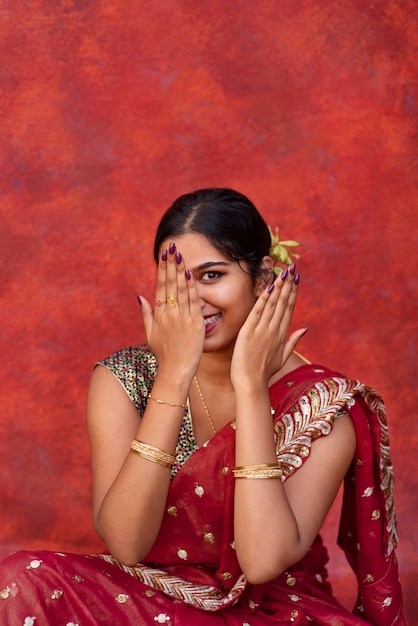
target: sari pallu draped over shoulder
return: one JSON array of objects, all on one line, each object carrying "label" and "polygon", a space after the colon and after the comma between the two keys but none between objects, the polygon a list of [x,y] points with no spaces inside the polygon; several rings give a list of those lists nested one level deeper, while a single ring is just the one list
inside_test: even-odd
[{"label": "sari pallu draped over shoulder", "polygon": [[[344,492],[338,542],[344,551],[357,579],[359,594],[354,612],[376,626],[401,625],[405,624],[402,612],[402,597],[395,551],[398,539],[393,494],[393,469],[390,458],[389,439],[385,408],[381,397],[375,390],[321,366],[307,365],[289,374],[271,389],[272,404],[280,415],[275,421],[276,443],[277,456],[287,476],[291,476],[309,455],[311,446],[315,439],[327,435],[331,430],[335,416],[341,408],[351,415],[355,428],[357,445],[354,460],[344,480]],[[284,386],[290,388],[285,404],[279,399]]]}]

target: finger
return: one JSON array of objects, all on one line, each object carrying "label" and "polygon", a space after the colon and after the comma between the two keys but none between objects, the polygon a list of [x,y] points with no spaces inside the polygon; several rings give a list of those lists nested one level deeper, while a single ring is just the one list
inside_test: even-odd
[{"label": "finger", "polygon": [[180,251],[177,251],[175,257],[177,275],[176,273],[177,284],[176,288],[179,307],[181,311],[189,315],[189,295],[187,282],[186,275],[186,270],[184,260]]},{"label": "finger", "polygon": [[[274,283],[265,288],[264,290],[259,296],[255,302],[240,332],[241,334],[247,334],[252,335],[257,328],[265,321],[265,312],[268,302],[271,306],[270,298],[271,294],[275,287]],[[267,315],[270,317],[271,313]]]},{"label": "finger", "polygon": [[177,281],[177,265],[176,256],[178,259],[176,246],[174,242],[171,242],[169,245],[167,258],[166,269],[166,293],[167,299],[169,303],[169,308],[174,309],[177,305],[178,292]]},{"label": "finger", "polygon": [[164,249],[161,253],[158,266],[157,273],[157,279],[155,297],[155,303],[156,307],[161,307],[159,306],[165,305],[167,297],[167,264],[168,250]]},{"label": "finger", "polygon": [[306,334],[309,329],[310,328],[306,327],[295,331],[291,334],[286,342],[283,353],[283,365],[294,351],[298,343],[302,337]]},{"label": "finger", "polygon": [[260,319],[264,324],[268,324],[272,323],[276,326],[280,325],[281,319],[284,313],[289,295],[289,285],[287,281],[288,275],[288,270],[283,270],[279,276],[275,279],[274,283],[267,288],[259,298],[259,305],[257,308],[260,315]]},{"label": "finger", "polygon": [[203,319],[198,292],[192,272],[186,268],[185,262],[179,250],[176,254],[177,276],[177,287],[178,301],[180,309],[188,318]]},{"label": "finger", "polygon": [[150,339],[152,332],[154,317],[152,308],[149,302],[143,296],[138,296],[138,300],[141,306],[142,319],[147,341]]},{"label": "finger", "polygon": [[269,305],[271,311],[270,320],[272,325],[287,330],[291,320],[293,310],[295,303],[297,291],[297,285],[299,281],[299,276],[296,284],[294,275],[286,267],[276,279],[274,283],[274,289],[271,293]]},{"label": "finger", "polygon": [[300,277],[298,273],[294,277],[289,273],[286,277],[285,284],[281,295],[282,299],[282,308],[280,320],[282,328],[286,334],[290,326],[296,302]]}]

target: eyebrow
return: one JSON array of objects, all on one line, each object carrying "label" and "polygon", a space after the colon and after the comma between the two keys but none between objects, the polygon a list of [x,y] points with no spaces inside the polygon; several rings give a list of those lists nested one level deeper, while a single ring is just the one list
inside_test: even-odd
[{"label": "eyebrow", "polygon": [[192,272],[197,272],[211,268],[215,266],[228,266],[231,264],[226,262],[220,261],[214,261],[212,262],[207,262],[200,265],[192,269]]}]

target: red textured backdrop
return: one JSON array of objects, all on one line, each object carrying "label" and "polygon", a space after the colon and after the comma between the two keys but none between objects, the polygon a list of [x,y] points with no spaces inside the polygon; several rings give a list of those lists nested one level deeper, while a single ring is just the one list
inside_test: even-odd
[{"label": "red textured backdrop", "polygon": [[[302,241],[302,284],[295,324],[310,325],[301,349],[307,357],[341,370],[376,387],[387,401],[395,467],[400,538],[399,556],[410,624],[417,623],[417,501],[416,289],[418,58],[418,8],[414,0],[307,0],[254,2],[109,0],[6,0],[0,9],[1,257],[1,328],[0,509],[1,557],[17,548],[37,546],[84,551],[101,549],[90,522],[90,476],[84,413],[87,384],[94,361],[123,346],[144,340],[135,294],[152,295],[154,271],[151,252],[152,235],[160,214],[178,194],[203,186],[227,184],[250,195],[271,225],[280,225],[282,237]],[[337,588],[346,589],[341,557],[336,553]],[[331,534],[335,533],[335,512],[330,521]]]}]

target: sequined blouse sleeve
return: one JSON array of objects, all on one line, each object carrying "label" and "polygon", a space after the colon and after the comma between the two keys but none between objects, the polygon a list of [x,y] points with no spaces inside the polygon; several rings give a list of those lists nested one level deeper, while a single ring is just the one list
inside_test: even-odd
[{"label": "sequined blouse sleeve", "polygon": [[149,393],[153,385],[157,371],[157,360],[147,344],[143,345],[124,348],[97,362],[96,365],[102,365],[111,371],[120,382],[128,395],[141,415],[143,414],[148,400]]}]

